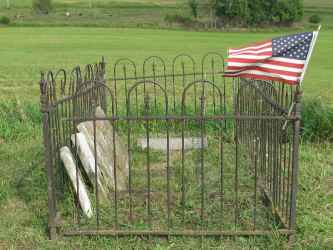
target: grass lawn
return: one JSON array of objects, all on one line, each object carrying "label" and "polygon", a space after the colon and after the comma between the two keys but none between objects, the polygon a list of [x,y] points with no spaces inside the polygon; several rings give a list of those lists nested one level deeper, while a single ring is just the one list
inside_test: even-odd
[{"label": "grass lawn", "polygon": [[[53,1],[53,11],[47,15],[37,15],[32,10],[32,0],[12,1],[12,7],[9,9],[5,8],[5,1],[0,1],[0,16],[5,15],[11,18],[12,24],[25,26],[29,25],[40,26],[61,26],[65,25],[80,26],[137,27],[156,27],[167,26],[164,22],[164,18],[167,14],[178,13],[176,12],[189,14],[188,8],[185,5],[186,1],[178,0],[169,1],[163,0],[156,1],[146,0],[133,0],[117,1],[93,0],[65,1],[63,0]],[[65,16],[68,11],[70,13],[70,17]],[[94,6],[90,9],[90,3]]]},{"label": "grass lawn", "polygon": [[[225,33],[170,31],[134,29],[88,28],[72,28],[68,27],[50,28],[0,28],[0,167],[0,249],[117,249],[192,249],[197,249],[201,241],[187,238],[171,238],[169,243],[162,239],[143,240],[139,238],[71,238],[50,242],[46,238],[47,213],[46,178],[43,168],[39,109],[38,105],[39,97],[39,72],[46,69],[63,67],[69,69],[78,63],[83,64],[93,62],[104,55],[110,65],[121,57],[129,57],[140,63],[149,55],[157,55],[167,59],[168,64],[177,53],[187,53],[198,59],[207,52],[216,51],[224,54],[229,45],[236,46],[280,35],[282,33]],[[329,193],[328,178],[333,175],[331,156],[333,152],[332,145],[324,143],[320,145],[303,143],[301,149],[301,165],[298,207],[297,249],[329,249],[333,244],[332,234],[333,228],[332,197]],[[333,32],[324,28],[322,32],[304,83],[304,98],[320,98],[326,103],[332,104],[333,95],[333,65],[329,57],[333,52],[332,40]],[[276,236],[269,238],[243,238],[207,241],[207,249],[283,249],[285,240]],[[7,103],[16,97],[24,106],[11,106]]]},{"label": "grass lawn", "polygon": [[[151,240],[138,238],[85,237],[61,238],[55,241],[48,241],[46,233],[47,219],[47,194],[46,177],[44,173],[42,161],[42,149],[40,137],[39,123],[35,123],[36,129],[30,127],[30,119],[17,130],[23,135],[21,139],[0,145],[0,162],[2,169],[1,174],[0,191],[0,249],[139,249],[152,249],[156,250],[179,249],[198,249],[200,245],[200,240],[191,238],[179,238],[171,237],[170,243],[163,239],[153,238]],[[328,177],[332,175],[332,160],[326,156],[333,154],[333,149],[331,145],[316,145],[302,144],[301,149],[301,161],[300,182],[298,200],[297,235],[296,249],[311,249],[316,250],[323,249],[331,249],[333,241],[331,233],[333,229],[332,197],[329,193],[329,188],[327,184]],[[285,249],[286,240],[275,236],[268,238],[247,238],[241,237],[233,239],[225,239],[221,241],[217,239],[210,239],[205,242],[206,249],[272,249],[276,250]]]},{"label": "grass lawn", "polygon": [[[144,27],[154,28],[164,26],[164,15],[176,13],[188,14],[187,0],[93,0],[93,8],[89,8],[90,0],[54,0],[56,10],[48,16],[39,16],[31,12],[31,0],[11,0],[11,7],[8,11],[5,7],[6,0],[0,0],[0,16],[8,15],[15,26],[103,26],[98,28],[76,27],[0,27],[0,215],[0,249],[152,249],[156,250],[177,249],[198,249],[201,241],[189,238],[171,238],[169,242],[162,239],[121,238],[117,239],[104,237],[63,238],[53,242],[47,241],[47,194],[46,177],[43,167],[43,149],[41,139],[41,120],[39,110],[39,74],[41,70],[60,68],[70,69],[75,65],[95,62],[104,55],[108,63],[108,76],[111,76],[111,65],[119,58],[128,57],[137,62],[139,68],[146,57],[156,55],[165,58],[167,65],[171,64],[173,57],[180,53],[188,53],[198,60],[206,53],[212,51],[219,52],[225,55],[229,46],[239,46],[295,31],[286,30],[277,32],[196,32],[176,30],[138,29]],[[333,196],[329,181],[333,177],[332,143],[312,144],[303,142],[301,148],[298,202],[297,233],[296,249],[308,249],[312,250],[333,249]],[[305,99],[321,99],[325,104],[333,106],[333,64],[330,57],[333,53],[333,0],[304,0],[305,12],[304,23],[307,28],[309,15],[320,14],[323,26],[303,87]],[[268,238],[260,238],[212,239],[206,240],[206,249],[283,249],[286,240],[275,236]],[[67,11],[71,13],[70,17],[64,16]],[[13,105],[13,99],[20,100]],[[104,28],[112,26],[117,28]]]},{"label": "grass lawn", "polygon": [[[105,56],[108,63],[112,64],[121,57],[128,57],[141,64],[145,58],[151,55],[157,55],[165,58],[169,66],[173,57],[180,53],[187,53],[198,59],[207,52],[213,51],[225,54],[228,46],[239,46],[281,35],[286,33],[227,33],[176,31],[110,28],[80,28],[64,27],[50,28],[42,27],[36,28],[21,27],[0,28],[0,84],[1,88],[0,97],[6,99],[17,97],[23,100],[32,100],[35,104],[38,100],[38,89],[39,71],[62,67],[68,69],[79,63],[83,65],[87,63],[96,62],[101,56]],[[303,85],[305,98],[322,97],[325,103],[332,104],[333,98],[332,94],[333,88],[333,64],[328,55],[333,54],[333,47],[331,42],[333,38],[333,31],[323,29],[321,33]]]},{"label": "grass lawn", "polygon": [[310,16],[315,15],[315,14],[320,16],[322,20],[321,21],[322,25],[327,28],[332,28],[333,26],[333,1],[327,0],[319,0],[315,1],[311,0],[304,0],[304,22],[307,22]]}]

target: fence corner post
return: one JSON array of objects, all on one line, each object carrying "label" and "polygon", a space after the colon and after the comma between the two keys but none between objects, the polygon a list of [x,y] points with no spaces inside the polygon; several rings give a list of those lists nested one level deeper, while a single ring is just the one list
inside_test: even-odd
[{"label": "fence corner post", "polygon": [[44,156],[45,168],[47,176],[48,182],[47,181],[48,190],[47,188],[48,194],[48,223],[49,237],[51,241],[57,238],[56,221],[56,210],[55,201],[54,178],[52,169],[51,150],[50,134],[49,105],[49,101],[47,93],[47,84],[44,73],[41,73],[40,88],[40,107],[42,115],[43,136],[44,152]]},{"label": "fence corner post", "polygon": [[295,242],[296,226],[296,209],[297,203],[296,201],[298,185],[299,163],[299,155],[300,135],[301,113],[301,101],[302,93],[298,85],[294,97],[295,106],[294,113],[294,117],[296,118],[293,122],[293,142],[292,165],[292,178],[291,197],[290,220],[290,225],[289,223],[290,228],[293,232],[289,239],[289,247],[292,248]]}]

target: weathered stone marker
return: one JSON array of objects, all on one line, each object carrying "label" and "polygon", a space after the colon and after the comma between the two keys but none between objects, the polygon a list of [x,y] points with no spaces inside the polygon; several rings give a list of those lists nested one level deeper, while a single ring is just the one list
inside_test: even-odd
[{"label": "weathered stone marker", "polygon": [[88,194],[86,186],[83,181],[80,170],[76,171],[77,169],[74,158],[69,148],[67,147],[62,147],[60,150],[60,157],[64,164],[65,168],[75,192],[75,195],[77,195],[77,191],[79,190],[78,194],[78,198],[80,206],[81,206],[82,210],[87,217],[90,218],[94,215],[93,214],[91,203]]},{"label": "weathered stone marker", "polygon": [[[100,172],[99,176],[101,184],[109,191],[114,190],[115,188],[114,163],[115,162],[117,185],[117,190],[126,190],[127,188],[128,173],[129,169],[128,162],[128,157],[126,149],[118,135],[115,132],[114,142],[113,139],[113,127],[108,120],[95,120],[96,130],[96,137],[94,141],[94,121],[89,121],[81,123],[77,126],[79,132],[84,135],[93,155],[93,157],[97,164],[97,167]],[[96,118],[106,118],[104,111],[100,107],[96,107]],[[95,153],[95,141],[96,143],[96,156]],[[114,145],[115,147],[115,157],[114,157]]]},{"label": "weathered stone marker", "polygon": [[[96,188],[95,164],[95,160],[94,155],[90,147],[84,134],[82,133],[77,133],[76,135],[72,135],[71,138],[74,150],[75,150],[75,144],[76,146],[76,150],[81,162],[84,169],[89,179],[89,182]],[[105,199],[107,196],[108,192],[106,188],[106,184],[102,182],[104,179],[100,170],[97,167],[97,181],[98,189],[101,194]]]},{"label": "weathered stone marker", "polygon": [[[150,149],[162,151],[167,151],[167,138],[149,138],[149,145]],[[194,138],[190,137],[191,138],[184,138],[184,150],[197,149],[202,149],[201,138],[198,137]],[[182,150],[182,138],[169,138],[169,149],[170,151],[175,150]],[[146,149],[147,147],[147,138],[141,138],[139,139],[138,140],[138,144],[142,149]],[[207,148],[208,146],[208,141],[206,137],[204,137],[203,140],[203,148]]]}]

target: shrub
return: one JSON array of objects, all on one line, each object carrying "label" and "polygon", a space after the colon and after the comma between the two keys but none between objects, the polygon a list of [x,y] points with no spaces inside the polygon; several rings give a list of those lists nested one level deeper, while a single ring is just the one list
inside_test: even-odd
[{"label": "shrub", "polygon": [[321,17],[319,15],[315,14],[309,17],[309,22],[315,24],[317,24],[321,22]]},{"label": "shrub", "polygon": [[329,141],[333,141],[333,107],[326,105],[319,99],[313,99],[311,100],[307,100],[302,103],[302,134],[304,139],[312,141],[321,141],[325,140]]},{"label": "shrub", "polygon": [[1,16],[0,19],[0,24],[7,25],[11,22],[10,21],[9,17],[5,16]]},{"label": "shrub", "polygon": [[52,7],[52,0],[33,0],[33,8],[37,13],[42,14],[47,14],[51,11]]},{"label": "shrub", "polygon": [[192,16],[195,18],[199,17],[198,16],[198,8],[199,4],[197,0],[189,0],[188,4],[190,8]]},{"label": "shrub", "polygon": [[301,20],[301,19],[303,15],[303,5],[301,0],[280,0],[275,4],[273,6],[272,12],[273,16],[273,20],[279,23],[283,23],[288,24]]},{"label": "shrub", "polygon": [[189,17],[177,14],[167,14],[164,19],[167,23],[171,24],[174,23],[178,23],[184,25],[189,26],[193,24],[193,20]]}]

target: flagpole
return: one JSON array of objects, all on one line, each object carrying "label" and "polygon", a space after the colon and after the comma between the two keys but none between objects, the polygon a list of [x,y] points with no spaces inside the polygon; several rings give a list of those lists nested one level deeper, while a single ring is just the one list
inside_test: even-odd
[{"label": "flagpole", "polygon": [[309,52],[303,72],[300,79],[299,85],[301,86],[303,82],[305,74],[307,70],[309,62],[311,58],[315,45],[317,41],[318,36],[321,29],[321,25],[319,25],[317,31],[312,32],[314,33],[314,38],[313,38],[311,43]]},{"label": "flagpole", "polygon": [[[315,45],[317,41],[318,36],[321,29],[321,25],[319,25],[317,31],[314,31],[314,38],[313,38],[311,43],[309,52],[304,69],[301,76],[299,86],[301,86],[304,79],[305,74],[307,70],[309,62],[313,52]],[[290,107],[288,111],[287,117],[288,116],[290,116],[294,108],[295,104],[295,102],[293,102]],[[287,125],[287,121],[288,123],[287,119],[282,127],[282,130],[285,130]]]}]

